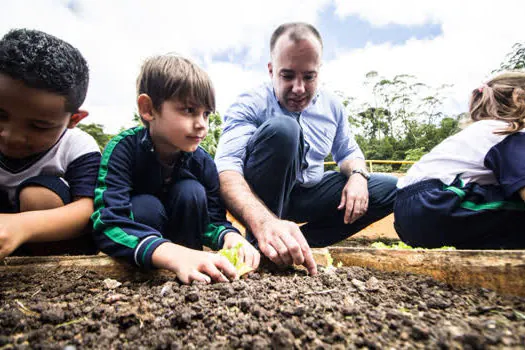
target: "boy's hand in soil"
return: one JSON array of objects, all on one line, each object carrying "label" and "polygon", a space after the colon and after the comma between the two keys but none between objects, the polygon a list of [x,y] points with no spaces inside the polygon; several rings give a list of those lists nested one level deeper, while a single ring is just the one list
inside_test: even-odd
[{"label": "boy's hand in soil", "polygon": [[19,221],[20,216],[16,214],[0,214],[0,259],[2,259],[9,255],[17,248],[27,240],[27,235],[23,227],[23,222]]},{"label": "boy's hand in soil", "polygon": [[196,281],[208,283],[215,282],[228,282],[237,278],[237,273],[235,267],[225,257],[213,253],[200,251],[187,248],[183,246],[172,243],[163,243],[154,250],[152,257],[152,262],[155,267],[169,270],[175,273],[180,281],[186,284]]},{"label": "boy's hand in soil", "polygon": [[241,245],[238,252],[238,256],[241,262],[250,267],[254,270],[259,266],[260,260],[260,254],[244,237],[239,234],[235,232],[227,232],[224,238],[224,242],[223,249],[229,249],[235,247],[241,242]]}]

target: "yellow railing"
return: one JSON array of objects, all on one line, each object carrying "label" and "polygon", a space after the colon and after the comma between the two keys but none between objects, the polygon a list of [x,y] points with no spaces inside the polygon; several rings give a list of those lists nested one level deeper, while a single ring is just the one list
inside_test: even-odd
[{"label": "yellow railing", "polygon": [[[369,171],[373,173],[373,164],[413,164],[416,162],[414,161],[408,161],[390,160],[366,160],[367,165],[368,163]],[[330,162],[324,162],[325,165],[334,165],[337,163],[333,161]]]}]

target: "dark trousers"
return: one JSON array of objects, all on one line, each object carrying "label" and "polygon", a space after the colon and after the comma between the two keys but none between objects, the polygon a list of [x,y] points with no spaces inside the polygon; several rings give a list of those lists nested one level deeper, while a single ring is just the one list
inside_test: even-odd
[{"label": "dark trousers", "polygon": [[134,220],[149,226],[162,233],[163,237],[168,239],[177,244],[193,249],[202,250],[202,241],[201,236],[209,222],[206,192],[202,184],[195,180],[191,179],[184,179],[174,183],[169,187],[163,200],[155,196],[148,194],[140,194],[132,196],[132,209],[134,216]]},{"label": "dark trousers", "polygon": [[[248,142],[244,173],[245,178],[255,193],[275,215],[281,218],[297,222],[307,222],[301,229],[311,247],[323,247],[341,241],[392,212],[396,193],[397,178],[387,175],[373,174],[368,182],[369,204],[367,213],[352,224],[344,224],[344,210],[337,209],[341,199],[342,191],[348,180],[346,176],[337,172],[327,172],[319,183],[309,188],[300,186],[296,179],[304,164],[303,154],[304,146],[302,131],[298,122],[292,118],[271,118],[261,125]],[[254,242],[254,237],[248,231],[248,238]]]},{"label": "dark trousers", "polygon": [[[456,193],[449,190],[441,181],[433,179],[411,185],[398,191],[397,199],[395,205],[395,227],[401,239],[408,244],[416,247],[435,248],[446,246],[452,246],[463,249],[510,249],[525,248],[525,230],[522,221],[525,217],[525,211],[516,209],[523,206],[523,201],[519,198],[515,198],[517,204],[515,210],[501,209],[481,209],[465,208],[463,204],[468,200],[472,203],[501,202],[505,199],[494,186],[480,186],[472,183],[460,189],[466,193],[463,198]],[[453,186],[461,187],[456,181]]]}]

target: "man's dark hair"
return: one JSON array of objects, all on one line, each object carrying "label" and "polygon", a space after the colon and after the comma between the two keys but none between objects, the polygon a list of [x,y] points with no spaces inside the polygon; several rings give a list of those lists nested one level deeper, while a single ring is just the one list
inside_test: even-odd
[{"label": "man's dark hair", "polygon": [[84,101],[86,96],[89,80],[89,70],[86,61],[78,50],[68,43],[54,36],[37,30],[16,29],[8,32],[0,41],[0,73],[21,81],[29,87],[55,93],[66,98],[65,108],[67,112],[76,113]]},{"label": "man's dark hair", "polygon": [[320,43],[322,49],[323,45],[321,36],[317,29],[312,25],[307,23],[301,22],[292,22],[288,23],[285,23],[276,28],[271,37],[270,44],[270,52],[273,53],[275,46],[277,41],[282,35],[287,34],[291,40],[295,42],[306,39],[309,34],[313,35]]}]

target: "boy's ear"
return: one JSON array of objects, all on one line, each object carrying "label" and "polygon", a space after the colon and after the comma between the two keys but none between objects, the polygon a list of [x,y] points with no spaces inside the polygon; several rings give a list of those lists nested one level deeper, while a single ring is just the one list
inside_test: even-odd
[{"label": "boy's ear", "polygon": [[140,94],[137,99],[137,103],[139,115],[146,121],[149,122],[153,120],[154,118],[154,112],[153,103],[150,97],[146,94]]},{"label": "boy's ear", "polygon": [[81,120],[88,116],[89,113],[87,111],[83,110],[78,110],[78,112],[74,114],[70,117],[70,119],[69,123],[67,127],[71,129],[75,127]]}]

